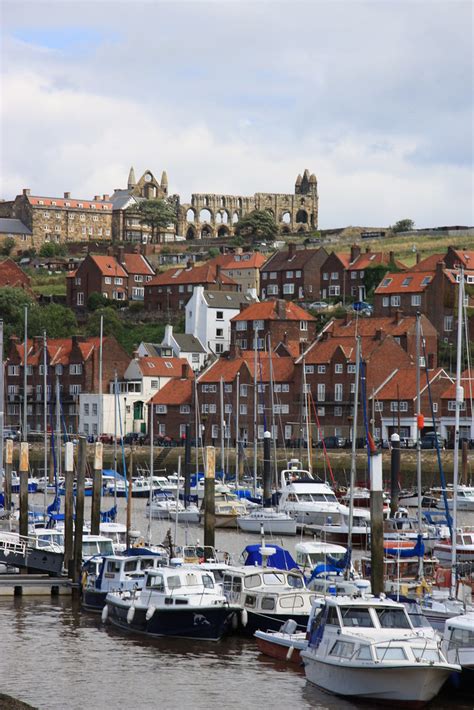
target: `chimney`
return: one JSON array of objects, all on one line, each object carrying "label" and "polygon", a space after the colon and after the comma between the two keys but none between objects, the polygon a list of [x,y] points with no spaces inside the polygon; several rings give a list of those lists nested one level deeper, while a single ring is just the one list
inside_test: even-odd
[{"label": "chimney", "polygon": [[344,324],[347,325],[351,322],[351,315],[349,311],[346,311],[344,315]]},{"label": "chimney", "polygon": [[419,252],[417,252],[416,255],[416,264],[419,264],[421,260],[421,256]]},{"label": "chimney", "polygon": [[216,281],[220,279],[221,275],[221,266],[220,264],[216,264]]},{"label": "chimney", "polygon": [[442,275],[443,272],[446,267],[446,265],[444,261],[438,261],[436,265],[436,275]]},{"label": "chimney", "polygon": [[118,260],[120,264],[123,264],[124,262],[124,258],[125,250],[124,246],[119,246],[118,249]]},{"label": "chimney", "polygon": [[371,249],[370,245],[368,246],[366,246],[365,252],[367,253],[371,253]]},{"label": "chimney", "polygon": [[389,254],[389,262],[390,264],[394,263],[395,259],[394,255],[394,251],[390,251]]},{"label": "chimney", "polygon": [[382,341],[384,332],[383,328],[377,328],[375,331],[375,340],[380,341]]},{"label": "chimney", "polygon": [[286,320],[286,303],[284,300],[278,299],[276,302],[276,306],[277,316],[279,320]]},{"label": "chimney", "polygon": [[191,259],[188,259],[186,263],[186,269],[191,269],[193,265],[193,263]]},{"label": "chimney", "polygon": [[357,259],[361,252],[360,248],[357,244],[353,244],[351,247],[350,256],[350,261],[351,263],[355,261]]},{"label": "chimney", "polygon": [[300,341],[299,344],[299,352],[301,356],[305,350],[306,346],[307,346],[307,342],[305,341]]},{"label": "chimney", "polygon": [[403,313],[402,310],[398,309],[397,310],[395,314],[395,320],[396,324],[398,324],[402,321],[403,317]]},{"label": "chimney", "polygon": [[24,196],[30,196],[31,190],[28,188],[24,188],[22,192]]},{"label": "chimney", "polygon": [[109,194],[103,194],[103,201],[109,201],[110,199],[110,198]]},{"label": "chimney", "polygon": [[290,260],[295,256],[296,252],[296,244],[294,243],[289,243],[288,246],[289,249],[288,260]]},{"label": "chimney", "polygon": [[71,193],[69,192],[64,192],[64,199],[70,199],[71,195]]},{"label": "chimney", "polygon": [[110,245],[107,249],[107,255],[110,256],[114,256],[114,248],[111,246]]},{"label": "chimney", "polygon": [[181,374],[181,379],[186,380],[187,378],[188,366],[187,362],[183,362],[185,363],[182,363]]},{"label": "chimney", "polygon": [[330,331],[328,330],[324,330],[321,335],[321,339],[322,341],[326,341],[330,339],[331,335]]},{"label": "chimney", "polygon": [[286,330],[283,335],[283,342],[286,346],[288,343],[288,334]]},{"label": "chimney", "polygon": [[100,195],[95,195],[93,199],[93,201],[100,201],[101,198]]},{"label": "chimney", "polygon": [[165,330],[163,342],[164,343],[169,346],[170,346],[171,342],[171,339],[173,335],[173,325],[169,324],[165,325]]}]

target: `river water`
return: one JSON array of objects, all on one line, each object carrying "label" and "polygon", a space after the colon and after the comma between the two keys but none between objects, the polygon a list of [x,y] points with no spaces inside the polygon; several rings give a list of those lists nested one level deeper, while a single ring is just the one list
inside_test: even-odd
[{"label": "river water", "polygon": [[[292,708],[343,709],[373,707],[364,703],[355,703],[323,693],[305,682],[304,670],[267,658],[259,653],[253,640],[234,636],[216,643],[163,639],[145,639],[136,635],[123,633],[101,623],[100,616],[84,612],[69,598],[0,598],[0,629],[1,639],[0,662],[1,691],[44,710],[82,710],[89,707],[98,710],[147,710],[153,708],[173,709],[260,708],[270,705],[275,709]],[[238,554],[247,543],[258,542],[258,536],[243,535],[234,531],[216,531],[216,547]],[[447,708],[473,709],[474,701],[445,690],[430,707],[436,710]],[[134,499],[134,526],[146,532],[145,501]],[[178,530],[178,542],[202,540],[202,529],[196,526],[186,531],[180,526]],[[152,529],[154,542],[161,542],[170,524],[154,520]],[[294,551],[295,538],[284,541],[289,551]],[[124,520],[123,504],[119,517]]]}]

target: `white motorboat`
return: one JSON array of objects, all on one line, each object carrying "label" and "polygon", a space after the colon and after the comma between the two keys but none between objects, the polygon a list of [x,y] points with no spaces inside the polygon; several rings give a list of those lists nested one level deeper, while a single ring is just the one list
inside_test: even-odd
[{"label": "white motorboat", "polygon": [[307,645],[307,635],[305,631],[297,631],[297,624],[295,620],[289,618],[278,631],[269,631],[257,630],[254,635],[256,639],[257,646],[260,652],[273,658],[290,662],[292,663],[301,664],[301,658],[300,653]]},{"label": "white motorboat", "polygon": [[443,652],[450,663],[460,663],[463,673],[468,672],[471,678],[474,671],[474,611],[467,614],[450,618],[445,623],[442,646]]},{"label": "white motorboat", "polygon": [[343,563],[348,550],[342,546],[314,540],[310,542],[300,542],[295,545],[296,561],[305,576],[309,574],[319,565],[325,565],[329,562]]},{"label": "white motorboat", "polygon": [[[100,534],[105,537],[111,539],[113,546],[114,554],[118,554],[125,551],[126,549],[127,528],[125,524],[113,522],[104,522],[100,524]],[[141,536],[140,532],[136,530],[130,530],[129,533],[130,546],[133,546]]]},{"label": "white motorboat", "polygon": [[[340,543],[347,544],[349,531],[349,512],[344,511],[336,515],[336,519],[328,519],[322,526],[311,526],[319,531],[322,539],[330,543]],[[356,548],[367,549],[370,535],[370,511],[365,508],[354,508],[353,515],[353,521],[351,538],[352,542],[352,547]]]},{"label": "white motorboat", "polygon": [[[158,492],[161,488],[160,484],[154,480],[151,484],[149,477],[138,476],[132,479],[131,485],[132,497],[148,497],[150,494],[150,487],[153,493]],[[110,494],[115,494],[119,497],[126,497],[129,485],[127,481],[121,478],[108,484],[107,492]]]},{"label": "white motorboat", "polygon": [[307,680],[325,690],[338,695],[395,703],[403,702],[419,705],[426,703],[435,697],[450,674],[460,671],[460,666],[447,661],[437,641],[418,634],[412,625],[403,604],[383,598],[363,598],[335,597],[326,599],[325,607],[312,623],[307,648],[301,651]]},{"label": "white motorboat", "polygon": [[[474,511],[474,486],[458,485],[457,487],[456,502],[457,511]],[[447,503],[449,508],[452,509],[454,505],[454,490],[452,486],[448,486],[446,490],[447,496]],[[444,508],[444,501],[442,498],[438,503],[437,508]]]},{"label": "white motorboat", "polygon": [[[469,562],[474,562],[474,527],[466,527],[457,528],[456,543],[456,554],[458,563]],[[448,538],[446,539],[437,541],[434,545],[433,549],[433,553],[439,560],[441,565],[444,566],[451,564],[452,548],[451,540]]]},{"label": "white motorboat", "polygon": [[296,561],[306,576],[311,575],[307,585],[310,590],[322,595],[330,594],[358,596],[371,591],[371,585],[369,581],[364,579],[357,573],[352,565],[347,580],[344,575],[347,556],[347,549],[341,546],[317,541],[296,543]]},{"label": "white motorboat", "polygon": [[[418,523],[417,519],[402,515],[384,520],[384,541],[409,541],[415,545],[420,534],[418,527]],[[426,552],[433,551],[434,546],[440,538],[435,529],[427,530],[424,525],[421,533],[423,544]]]},{"label": "white motorboat", "polygon": [[152,518],[164,520],[177,520],[184,523],[199,524],[201,517],[201,513],[199,509],[195,504],[189,503],[187,507],[180,501],[165,493],[158,493],[152,498],[151,507],[149,501],[147,502]]},{"label": "white motorboat", "polygon": [[230,629],[237,610],[229,605],[215,581],[212,573],[197,566],[182,567],[163,567],[159,569],[150,569],[146,571],[143,587],[137,592],[129,591],[109,592],[106,597],[106,604],[102,613],[102,620],[109,619],[115,625],[125,630],[152,636],[162,636],[208,640],[218,640]]},{"label": "white motorboat", "polygon": [[278,511],[290,514],[299,524],[312,525],[324,525],[329,517],[334,520],[338,514],[349,513],[349,508],[339,503],[333,490],[326,484],[314,478],[310,472],[301,468],[298,460],[294,459],[289,462],[288,467],[281,472],[281,494],[278,506]]},{"label": "white motorboat", "polygon": [[[408,508],[413,507],[417,508],[419,503],[417,491],[409,490],[404,490],[399,492],[398,500],[399,506],[407,507]],[[421,505],[422,509],[430,509],[437,508],[440,500],[438,496],[434,495],[431,491],[422,492],[421,501]]]},{"label": "white motorboat", "polygon": [[248,506],[246,501],[235,496],[226,495],[221,498],[216,497],[215,504],[215,528],[237,528],[237,523],[238,517],[246,515],[248,511]]},{"label": "white motorboat", "polygon": [[419,602],[422,612],[432,626],[437,630],[442,632],[448,619],[466,614],[466,608],[462,601],[457,599],[451,599],[449,596],[449,589],[445,591],[437,594],[425,595]]},{"label": "white motorboat", "polygon": [[292,517],[287,513],[279,512],[272,508],[260,508],[260,507],[246,514],[238,516],[237,521],[238,527],[245,532],[260,534],[262,527],[265,534],[282,535],[296,535],[297,527],[296,519]]}]

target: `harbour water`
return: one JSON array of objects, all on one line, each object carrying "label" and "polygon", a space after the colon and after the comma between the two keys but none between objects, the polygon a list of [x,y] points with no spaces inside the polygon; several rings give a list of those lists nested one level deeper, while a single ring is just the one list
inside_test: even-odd
[{"label": "harbour water", "polygon": [[[295,708],[340,709],[375,707],[361,702],[347,701],[324,693],[306,683],[303,670],[260,655],[253,640],[234,636],[215,643],[184,640],[148,639],[120,632],[101,623],[100,616],[83,612],[69,597],[35,598],[0,599],[0,632],[2,640],[0,658],[1,691],[43,710],[82,710],[89,707],[97,710],[165,708],[171,710],[185,708],[260,708],[270,705],[274,708]],[[238,554],[246,544],[258,542],[258,536],[244,535],[234,531],[216,531],[216,547]],[[429,706],[435,710],[447,708],[473,709],[473,698],[456,697],[447,689]],[[146,532],[146,500],[134,500],[133,526]],[[195,526],[186,531],[179,525],[178,542],[202,540],[202,528]],[[174,524],[153,521],[154,542],[160,542],[170,526],[174,533]],[[290,537],[283,542],[293,552],[296,540]],[[122,500],[121,520],[125,514]]]}]

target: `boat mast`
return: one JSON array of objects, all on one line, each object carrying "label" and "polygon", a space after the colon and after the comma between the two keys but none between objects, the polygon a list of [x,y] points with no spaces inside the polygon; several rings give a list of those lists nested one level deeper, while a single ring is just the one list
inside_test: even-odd
[{"label": "boat mast", "polygon": [[306,372],[305,359],[303,356],[303,383],[304,405],[304,410],[303,410],[305,419],[306,439],[307,452],[308,468],[309,473],[312,474],[311,446],[310,427],[310,416],[309,405],[310,405],[307,387]]},{"label": "boat mast", "polygon": [[221,469],[224,483],[225,481],[225,428],[224,401],[224,381],[221,375],[220,382],[220,406],[221,424],[220,428],[221,450]]},{"label": "boat mast", "polygon": [[103,314],[100,317],[100,328],[99,351],[99,386],[98,390],[99,394],[98,409],[98,438],[99,442],[102,432],[102,401],[103,393],[102,389],[103,367]]},{"label": "boat mast", "polygon": [[253,488],[254,495],[256,498],[257,484],[257,411],[258,413],[257,404],[257,369],[258,365],[257,354],[258,330],[256,327],[255,331],[254,342],[254,398],[253,417],[254,439],[254,456]]},{"label": "boat mast", "polygon": [[[421,431],[420,427],[421,421],[421,396],[420,373],[421,341],[421,331],[420,312],[417,312],[416,317],[416,406],[417,418],[416,431],[416,444],[417,456],[416,460],[417,480],[417,512],[418,534],[422,536],[422,483],[421,460]],[[419,555],[419,578],[422,579],[424,574],[423,567],[423,556]]]},{"label": "boat mast", "polygon": [[23,387],[24,391],[23,402],[23,408],[22,441],[27,442],[27,371],[28,349],[28,340],[27,336],[28,320],[28,307],[25,305],[24,312],[24,355],[23,360],[24,368]]},{"label": "boat mast", "polygon": [[150,469],[149,484],[150,488],[149,493],[148,526],[147,535],[147,541],[150,546],[152,543],[152,514],[153,492],[154,461],[154,406],[151,402],[150,427]]},{"label": "boat mast", "polygon": [[[352,431],[351,465],[350,474],[350,487],[349,510],[348,533],[348,550],[350,557],[352,553],[352,538],[353,526],[354,504],[354,493],[356,473],[357,434],[358,414],[359,390],[359,379],[360,365],[361,345],[360,336],[356,336],[356,368],[355,377],[354,400],[353,422]],[[348,577],[350,570],[350,564],[346,568],[346,577]]]},{"label": "boat mast", "polygon": [[196,482],[196,487],[197,485],[199,469],[199,444],[202,433],[200,427],[199,408],[198,401],[197,378],[195,374],[194,381],[194,407],[195,429],[195,460]]},{"label": "boat mast", "polygon": [[278,435],[275,417],[275,404],[274,381],[273,365],[271,343],[271,336],[269,332],[268,337],[268,342],[269,364],[271,403],[271,430],[273,442],[274,462],[274,473],[275,489],[278,490],[278,471],[277,448],[277,439]]},{"label": "boat mast", "polygon": [[237,374],[236,383],[237,390],[236,395],[236,425],[235,448],[235,484],[237,489],[239,486],[239,469],[240,461],[239,463],[240,445],[240,423],[239,419],[240,413],[240,370]]},{"label": "boat mast", "polygon": [[44,511],[45,517],[47,512],[47,495],[48,473],[48,437],[47,428],[48,415],[47,392],[47,339],[46,330],[43,333],[43,397],[44,395],[43,404],[43,415],[44,437]]},{"label": "boat mast", "polygon": [[117,370],[115,370],[114,375],[114,448],[113,452],[114,460],[114,506],[118,505],[117,504],[117,473],[118,475],[117,466],[117,420],[118,416],[117,409],[117,399],[118,395],[117,390],[118,385],[117,380]]},{"label": "boat mast", "polygon": [[462,266],[459,275],[458,306],[457,336],[455,403],[454,455],[453,462],[453,504],[451,554],[451,597],[456,598],[457,576],[457,567],[456,563],[457,551],[457,505],[458,483],[459,459],[460,417],[460,410],[464,397],[461,382],[462,331],[463,306],[464,298],[464,270]]},{"label": "boat mast", "polygon": [[4,332],[3,319],[0,319],[0,476],[3,484],[1,490],[5,492],[5,482],[4,459],[3,455],[4,435],[4,356],[3,358],[4,350]]},{"label": "boat mast", "polygon": [[56,374],[56,427],[57,449],[57,477],[60,478],[62,471],[62,461],[61,430],[60,407],[60,387],[59,376],[60,375]]}]

